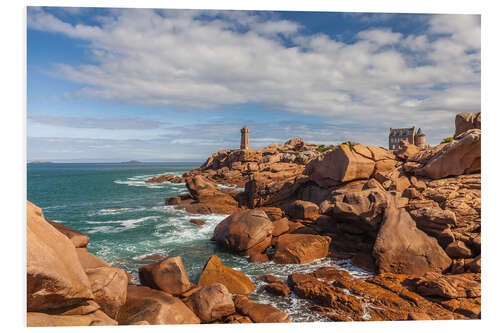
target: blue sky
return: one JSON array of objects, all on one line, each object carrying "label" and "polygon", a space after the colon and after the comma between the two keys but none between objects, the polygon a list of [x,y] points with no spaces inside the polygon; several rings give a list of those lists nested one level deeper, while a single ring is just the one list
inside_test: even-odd
[{"label": "blue sky", "polygon": [[203,161],[215,150],[239,147],[239,129],[245,124],[250,128],[251,146],[256,148],[298,137],[314,143],[337,144],[348,140],[387,147],[388,127],[423,127],[428,143],[435,144],[453,133],[455,113],[480,111],[480,19],[479,15],[377,14],[279,11],[275,12],[29,7],[27,37],[27,112],[27,160],[78,161]]}]

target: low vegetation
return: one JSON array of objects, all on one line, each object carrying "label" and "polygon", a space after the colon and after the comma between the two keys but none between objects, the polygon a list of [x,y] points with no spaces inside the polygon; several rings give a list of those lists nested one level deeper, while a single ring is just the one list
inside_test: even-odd
[{"label": "low vegetation", "polygon": [[333,148],[333,146],[331,146],[319,145],[316,149],[316,151],[321,153],[332,150]]}]

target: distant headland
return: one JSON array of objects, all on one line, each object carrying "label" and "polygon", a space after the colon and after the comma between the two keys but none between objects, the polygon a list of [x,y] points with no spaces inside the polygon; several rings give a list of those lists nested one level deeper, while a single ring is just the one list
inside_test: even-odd
[{"label": "distant headland", "polygon": [[129,160],[131,161],[121,162],[123,164],[132,164],[143,163],[137,160]]},{"label": "distant headland", "polygon": [[35,160],[33,161],[29,161],[28,164],[53,164],[53,162],[49,161],[45,161]]}]

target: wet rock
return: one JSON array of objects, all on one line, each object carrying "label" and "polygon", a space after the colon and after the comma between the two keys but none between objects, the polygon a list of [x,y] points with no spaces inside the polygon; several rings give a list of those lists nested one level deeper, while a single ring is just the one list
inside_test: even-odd
[{"label": "wet rock", "polygon": [[277,282],[281,281],[276,277],[272,275],[268,274],[264,275],[257,277],[257,279],[268,283]]},{"label": "wet rock", "polygon": [[283,281],[279,280],[274,282],[269,283],[265,286],[265,290],[269,292],[274,295],[281,296],[287,296],[291,293],[289,288]]},{"label": "wet rock", "polygon": [[162,175],[160,176],[154,177],[145,181],[147,183],[164,183],[172,180],[173,178],[174,180],[174,175]]}]

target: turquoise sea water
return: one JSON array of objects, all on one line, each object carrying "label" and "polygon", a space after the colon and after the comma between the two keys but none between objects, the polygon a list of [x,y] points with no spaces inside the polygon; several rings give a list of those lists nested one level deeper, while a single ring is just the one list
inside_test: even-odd
[{"label": "turquoise sea water", "polygon": [[[113,265],[131,272],[133,281],[138,282],[137,268],[150,262],[141,259],[149,254],[160,254],[164,256],[181,256],[192,282],[196,282],[207,259],[213,254],[217,254],[223,263],[250,276],[258,288],[248,297],[258,302],[273,304],[289,314],[293,321],[321,321],[325,319],[309,311],[306,301],[294,297],[276,297],[264,292],[263,283],[255,279],[259,275],[272,274],[285,281],[289,273],[312,271],[322,266],[337,264],[358,276],[364,276],[364,272],[352,266],[347,262],[333,262],[329,259],[324,259],[305,265],[280,265],[272,263],[249,263],[246,258],[237,256],[218,248],[210,239],[217,224],[224,219],[227,215],[194,215],[164,205],[164,198],[188,192],[184,184],[146,184],[145,180],[163,174],[181,175],[187,171],[199,167],[199,164],[159,163],[124,164],[116,163],[92,163],[70,164],[28,164],[27,191],[28,200],[42,208],[47,219],[59,222],[66,226],[89,235],[90,239],[88,250]],[[189,222],[190,218],[199,218],[205,220],[206,224],[200,227]]]}]

